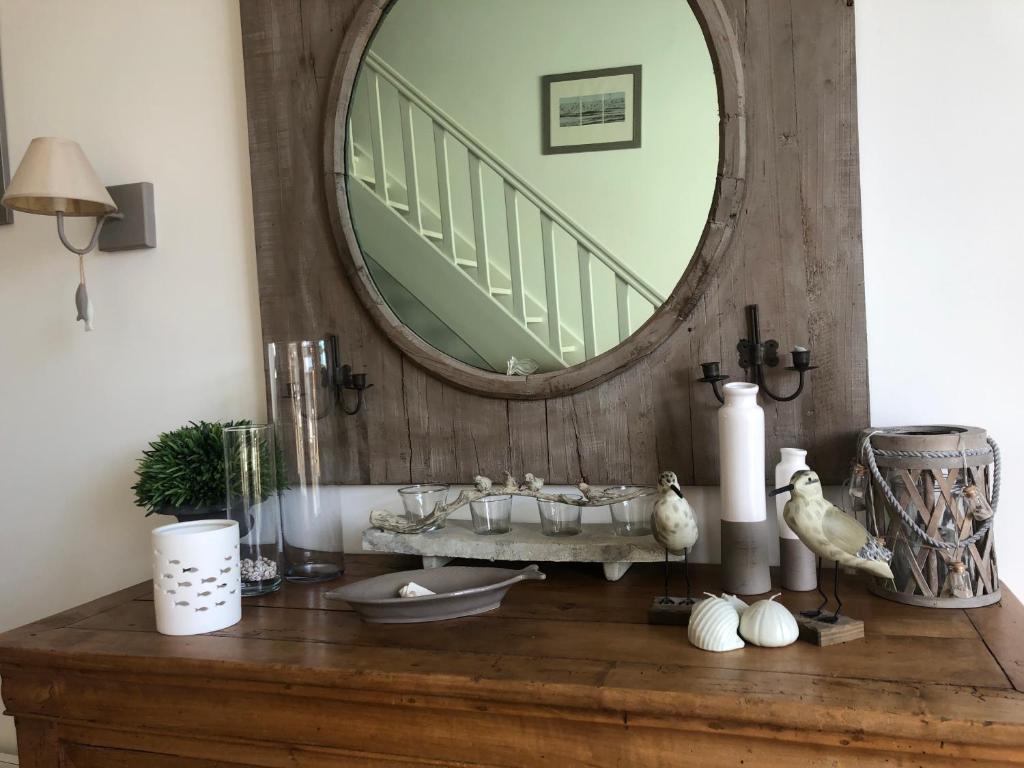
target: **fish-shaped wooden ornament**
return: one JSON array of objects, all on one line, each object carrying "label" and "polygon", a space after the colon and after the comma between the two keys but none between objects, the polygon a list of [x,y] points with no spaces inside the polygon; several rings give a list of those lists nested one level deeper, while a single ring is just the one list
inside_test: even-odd
[{"label": "fish-shaped wooden ornament", "polygon": [[93,307],[89,298],[85,282],[81,281],[77,289],[75,295],[75,303],[77,312],[76,321],[84,321],[86,331],[93,330],[92,322],[93,320]]}]

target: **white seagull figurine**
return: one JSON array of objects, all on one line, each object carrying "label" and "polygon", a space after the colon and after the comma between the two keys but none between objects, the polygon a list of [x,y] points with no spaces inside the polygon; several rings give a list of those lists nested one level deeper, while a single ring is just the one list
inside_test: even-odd
[{"label": "white seagull figurine", "polygon": [[655,540],[665,548],[665,595],[661,603],[672,603],[668,593],[668,554],[684,555],[684,573],[686,580],[686,599],[690,600],[690,586],[688,574],[688,551],[697,542],[698,530],[692,508],[683,495],[675,473],[666,471],[661,473],[658,483],[658,497],[655,503],[652,518],[652,530]]},{"label": "white seagull figurine", "polygon": [[842,604],[838,594],[838,564],[846,565],[882,578],[894,578],[889,563],[893,555],[881,541],[870,534],[859,522],[825,499],[818,475],[810,470],[799,470],[793,474],[789,485],[771,491],[770,496],[789,491],[792,496],[783,509],[783,518],[801,541],[819,557],[818,565],[819,577],[818,591],[825,600],[817,610],[803,613],[811,617],[818,617],[828,601],[820,584],[821,558],[827,558],[837,562],[834,575],[834,594],[837,604],[835,613],[819,620],[831,623],[837,622]]}]

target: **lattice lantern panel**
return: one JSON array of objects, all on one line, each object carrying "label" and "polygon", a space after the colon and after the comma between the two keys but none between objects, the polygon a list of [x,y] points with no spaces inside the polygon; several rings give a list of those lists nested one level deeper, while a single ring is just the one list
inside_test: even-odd
[{"label": "lattice lantern panel", "polygon": [[894,553],[891,564],[894,580],[874,579],[870,589],[876,594],[897,601],[920,606],[965,608],[992,604],[1000,598],[994,539],[993,517],[998,501],[999,470],[998,448],[983,429],[953,425],[865,430],[860,437],[859,461],[867,471],[858,473],[870,480],[870,489],[864,495],[869,526]]}]

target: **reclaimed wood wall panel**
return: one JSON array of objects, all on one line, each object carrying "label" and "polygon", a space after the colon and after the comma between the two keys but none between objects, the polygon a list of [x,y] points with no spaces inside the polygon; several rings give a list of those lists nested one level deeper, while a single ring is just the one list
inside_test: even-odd
[{"label": "reclaimed wood wall panel", "polygon": [[[467,482],[475,472],[531,471],[553,482],[653,482],[660,467],[675,469],[687,485],[717,483],[717,402],[707,386],[696,382],[701,360],[721,360],[725,371],[737,376],[735,343],[745,334],[744,305],[760,304],[763,333],[785,345],[807,344],[819,369],[812,373],[804,395],[792,403],[765,402],[769,465],[783,444],[808,447],[812,464],[830,482],[840,482],[853,451],[856,432],[869,422],[859,193],[853,12],[845,0],[723,0],[740,45],[746,81],[747,190],[732,242],[697,305],[673,335],[646,358],[611,379],[573,395],[537,401],[491,399],[461,391],[427,373],[399,351],[369,317],[341,268],[323,186],[323,129],[330,80],[341,43],[356,14],[359,0],[242,0],[241,9],[262,325],[266,342],[339,333],[344,357],[373,382],[364,410],[352,418],[336,412],[323,423],[321,454],[326,480],[341,483]],[[771,371],[769,385],[788,394],[794,384],[788,371]]]}]

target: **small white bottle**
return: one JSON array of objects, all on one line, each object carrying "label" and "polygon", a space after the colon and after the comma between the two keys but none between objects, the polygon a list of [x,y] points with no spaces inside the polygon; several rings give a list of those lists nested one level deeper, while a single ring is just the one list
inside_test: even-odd
[{"label": "small white bottle", "polygon": [[[775,500],[778,521],[782,585],[784,589],[795,591],[813,591],[817,585],[817,573],[815,556],[799,539],[785,521],[783,515],[785,504],[790,498],[790,493],[776,495]],[[789,484],[794,473],[800,470],[809,470],[806,460],[807,451],[799,448],[782,448],[780,460],[775,469],[775,488],[782,487]]]}]

